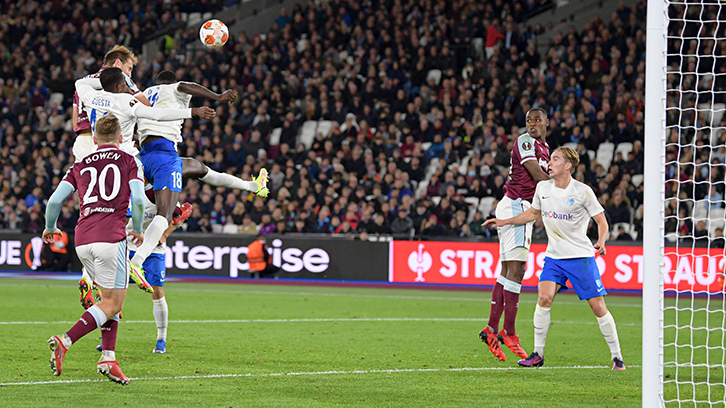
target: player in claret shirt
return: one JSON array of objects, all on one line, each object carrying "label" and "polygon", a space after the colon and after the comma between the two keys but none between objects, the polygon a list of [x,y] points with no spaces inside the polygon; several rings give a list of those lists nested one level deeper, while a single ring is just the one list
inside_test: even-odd
[{"label": "player in claret shirt", "polygon": [[[480,331],[479,336],[488,346],[493,355],[505,362],[506,357],[499,343],[503,343],[516,355],[523,358],[527,357],[527,353],[522,349],[515,327],[521,284],[525,273],[531,240],[533,222],[522,225],[507,225],[498,229],[501,266],[501,273],[492,291],[491,311],[487,327]],[[514,217],[528,210],[538,182],[550,179],[546,172],[549,159],[549,148],[545,140],[548,121],[546,111],[541,108],[533,108],[527,114],[526,119],[527,133],[519,136],[516,141],[511,153],[511,163],[508,180],[504,186],[504,196],[496,208],[496,217],[500,219]],[[500,318],[503,313],[505,317],[503,329],[498,332]]]},{"label": "player in claret shirt", "polygon": [[[546,338],[550,325],[550,308],[556,294],[567,289],[568,279],[581,300],[587,300],[597,319],[602,333],[611,351],[613,370],[625,370],[615,322],[603,299],[607,292],[603,286],[594,256],[596,250],[601,256],[606,254],[605,243],[609,233],[604,210],[590,187],[572,178],[571,173],[579,165],[579,154],[572,149],[562,146],[555,150],[549,163],[549,172],[553,179],[538,183],[531,208],[527,211],[510,219],[489,219],[483,225],[494,224],[498,227],[526,224],[542,217],[546,229],[548,240],[545,261],[538,288],[539,295],[534,315],[534,351],[525,359],[519,361],[519,365],[529,367],[544,365],[544,350]],[[598,241],[593,245],[587,236],[587,228],[591,217],[598,225]]]},{"label": "player in claret shirt", "polygon": [[50,365],[55,375],[60,375],[65,354],[72,344],[97,328],[101,328],[103,348],[97,371],[117,383],[126,384],[130,381],[122,372],[116,360],[115,349],[119,317],[126,295],[129,277],[126,217],[131,195],[133,230],[130,234],[137,245],[143,243],[144,188],[142,171],[133,157],[118,148],[122,141],[121,126],[114,114],[110,113],[97,120],[94,138],[98,149],[70,168],[56,190],[49,199],[46,211],[46,228],[43,234],[43,240],[50,244],[60,232],[56,225],[62,202],[77,189],[79,194],[81,214],[75,229],[75,242],[77,255],[91,278],[101,288],[102,300],[86,310],[77,323],[64,334],[53,336],[48,340],[51,351]]}]

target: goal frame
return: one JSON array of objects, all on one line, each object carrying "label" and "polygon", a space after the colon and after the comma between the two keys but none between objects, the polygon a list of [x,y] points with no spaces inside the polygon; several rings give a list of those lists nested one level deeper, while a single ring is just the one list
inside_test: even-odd
[{"label": "goal frame", "polygon": [[643,251],[644,258],[642,304],[642,408],[664,407],[663,382],[663,282],[664,232],[665,168],[665,136],[667,50],[666,41],[668,22],[666,0],[651,0],[647,2],[645,107],[644,182],[644,208],[649,209],[644,212]]}]

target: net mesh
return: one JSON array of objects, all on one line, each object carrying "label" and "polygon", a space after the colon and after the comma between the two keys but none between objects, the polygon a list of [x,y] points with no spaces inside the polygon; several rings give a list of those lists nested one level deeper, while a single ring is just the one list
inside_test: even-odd
[{"label": "net mesh", "polygon": [[667,407],[726,406],[726,299],[724,275],[725,260],[724,255],[724,189],[726,154],[726,20],[726,1],[666,1],[668,21],[666,83],[665,222],[664,279],[663,350],[664,364],[663,395]]}]

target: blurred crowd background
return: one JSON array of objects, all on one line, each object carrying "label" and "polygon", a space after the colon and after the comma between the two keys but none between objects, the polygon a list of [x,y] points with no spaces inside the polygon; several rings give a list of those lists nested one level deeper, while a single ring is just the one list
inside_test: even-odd
[{"label": "blurred crowd background", "polygon": [[[600,199],[616,240],[642,240],[645,59],[645,2],[620,6],[615,13],[557,35],[544,53],[535,44],[543,27],[527,25],[527,19],[552,6],[550,0],[478,1],[413,0],[309,2],[281,12],[266,34],[232,33],[227,45],[217,52],[199,48],[198,27],[187,28],[184,19],[187,13],[221,9],[220,1],[62,1],[7,1],[0,3],[0,228],[38,233],[44,229],[44,204],[72,162],[70,114],[75,80],[98,70],[104,53],[118,43],[138,53],[148,37],[164,29],[168,33],[160,51],[150,64],[140,60],[132,76],[141,89],[151,86],[160,70],[174,70],[179,80],[197,82],[217,92],[233,88],[241,94],[234,104],[217,105],[212,101],[192,100],[216,108],[218,116],[211,121],[186,120],[179,155],[198,158],[211,168],[249,179],[265,166],[270,172],[270,195],[267,199],[187,180],[181,197],[195,208],[183,230],[190,232],[341,234],[364,239],[431,237],[492,237],[497,230],[482,230],[479,224],[493,213],[508,175],[513,141],[525,131],[525,115],[530,108],[541,107],[549,112],[548,145],[552,149],[565,144],[579,151],[581,161],[573,177],[590,185]],[[724,199],[725,121],[713,133],[705,128],[699,104],[726,102],[726,42],[709,41],[696,24],[684,22],[671,30],[696,38],[687,44],[669,40],[669,65],[692,75],[668,75],[668,105],[682,108],[668,110],[666,234],[685,243],[722,236]],[[78,218],[77,199],[65,203],[59,225],[71,232]],[[535,225],[533,239],[546,239],[541,221]],[[719,8],[703,9],[716,21],[721,17]],[[707,37],[726,37],[723,24]],[[696,11],[672,7],[685,18]],[[706,215],[701,219],[690,216],[700,211]]]}]

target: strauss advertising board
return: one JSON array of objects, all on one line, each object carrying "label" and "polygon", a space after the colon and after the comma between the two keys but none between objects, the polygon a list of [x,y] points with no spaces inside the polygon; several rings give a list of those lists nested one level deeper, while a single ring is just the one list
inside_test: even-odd
[{"label": "strauss advertising board", "polygon": [[[477,285],[493,285],[501,272],[498,243],[392,241],[389,245],[389,281],[393,282]],[[666,248],[664,266],[664,287],[669,290],[708,291],[714,292],[723,290],[724,286],[723,272],[726,265],[725,249],[690,248],[680,249]],[[596,256],[596,260],[604,286],[609,289],[634,290],[642,290],[644,264],[642,247],[609,245],[605,256]],[[522,286],[536,287],[544,264],[546,244],[532,244]]]}]

